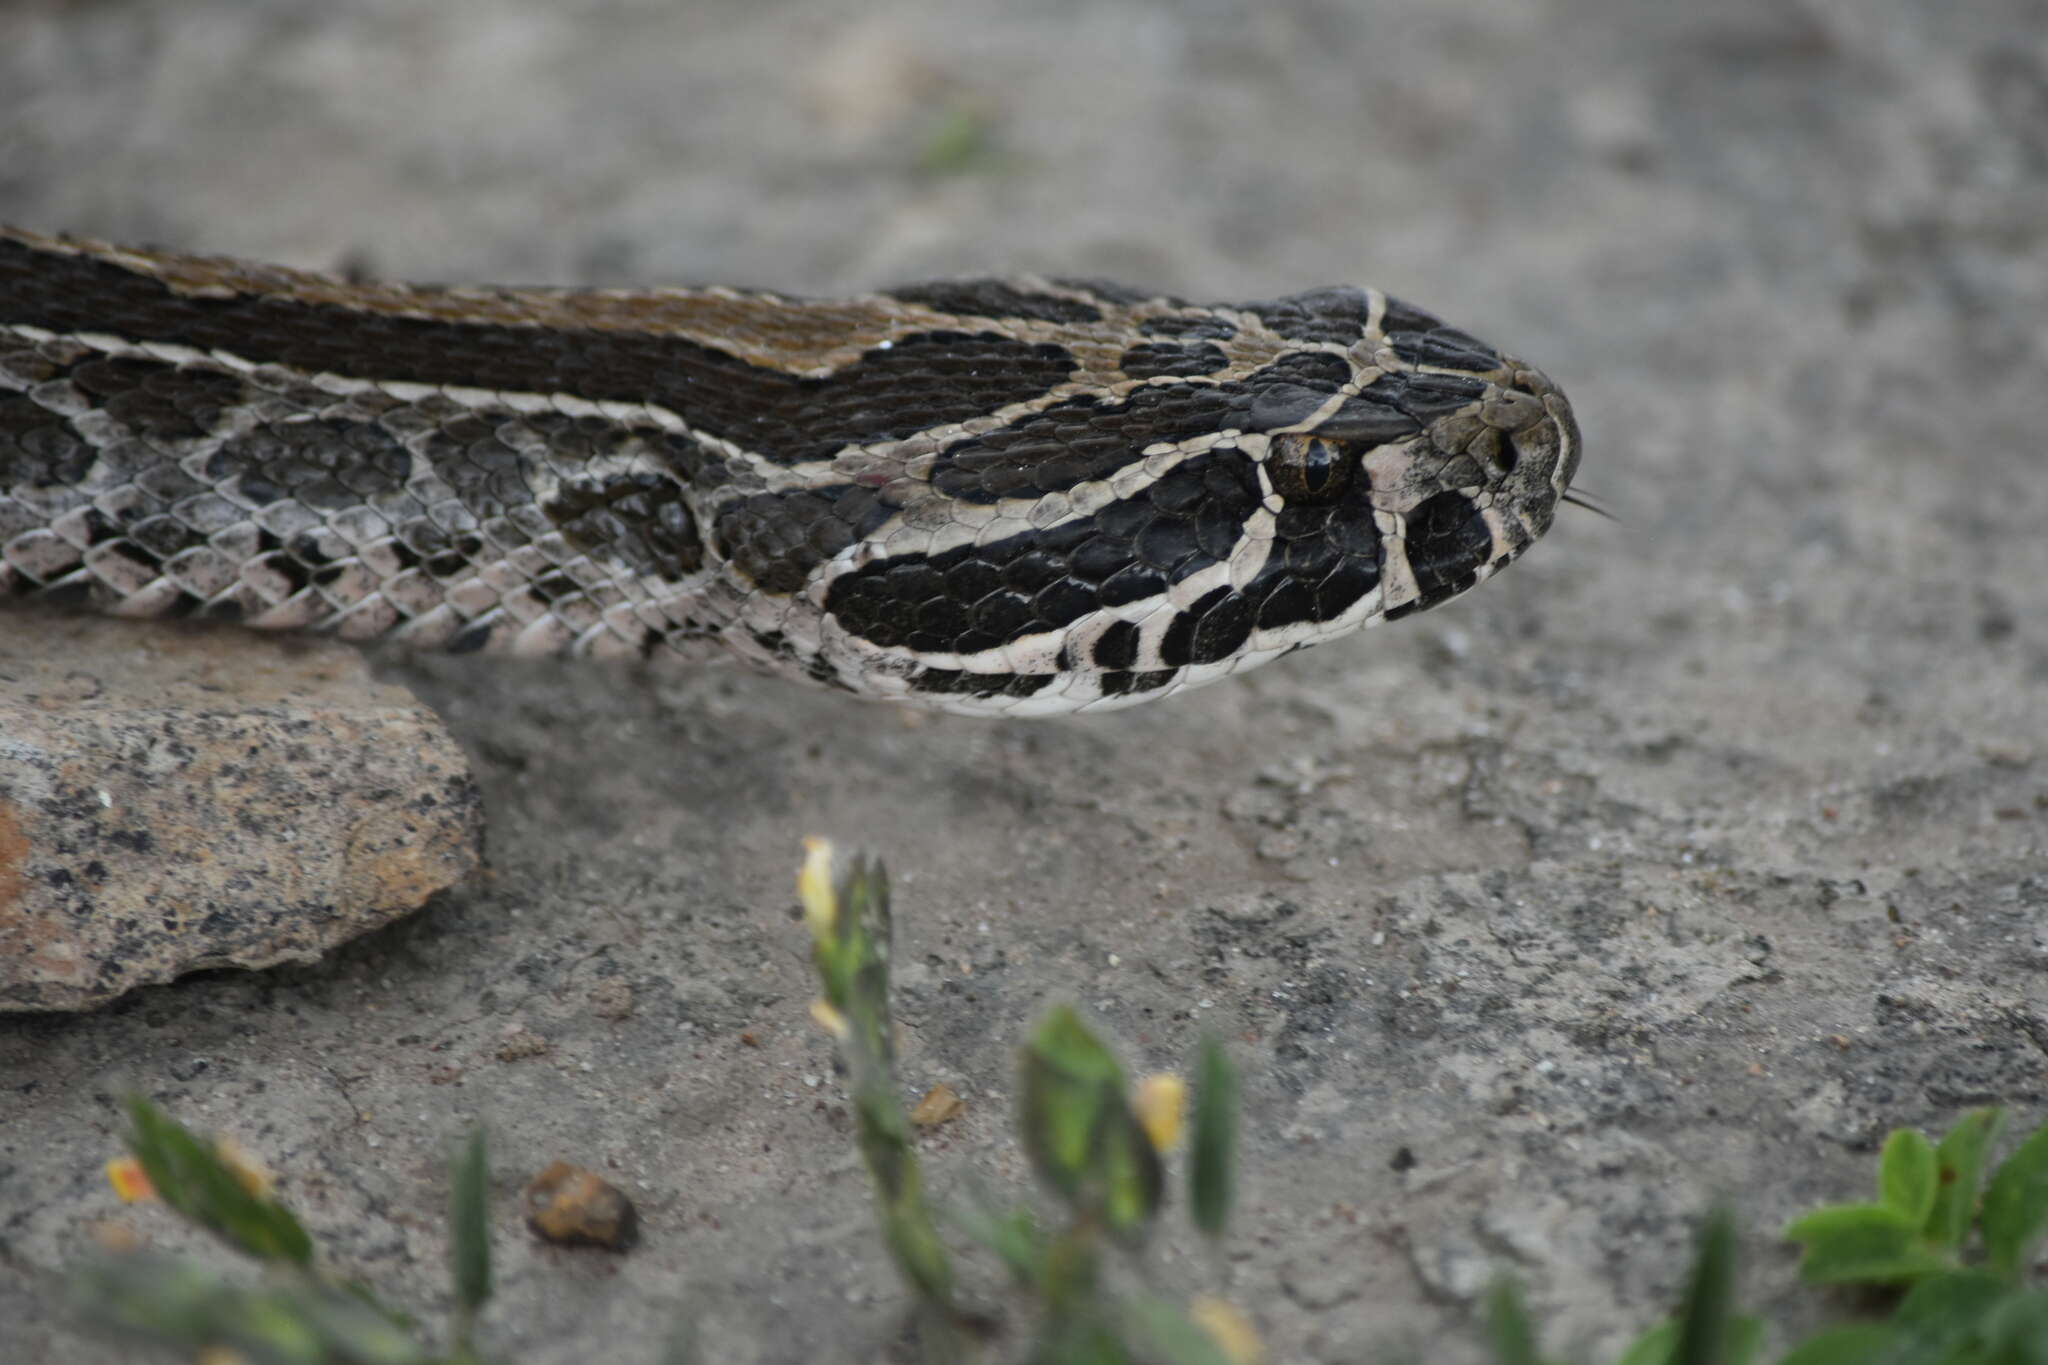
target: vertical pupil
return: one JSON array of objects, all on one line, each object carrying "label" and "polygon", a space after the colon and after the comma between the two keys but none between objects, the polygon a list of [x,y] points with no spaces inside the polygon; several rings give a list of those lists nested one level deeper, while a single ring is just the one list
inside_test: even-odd
[{"label": "vertical pupil", "polygon": [[1270,466],[1275,489],[1284,497],[1290,497],[1312,504],[1327,503],[1340,496],[1353,475],[1349,462],[1349,446],[1346,442],[1292,433],[1285,433],[1275,438]]},{"label": "vertical pupil", "polygon": [[1336,475],[1336,454],[1326,442],[1319,440],[1309,442],[1305,451],[1301,473],[1304,486],[1312,494],[1319,494],[1326,490]]}]

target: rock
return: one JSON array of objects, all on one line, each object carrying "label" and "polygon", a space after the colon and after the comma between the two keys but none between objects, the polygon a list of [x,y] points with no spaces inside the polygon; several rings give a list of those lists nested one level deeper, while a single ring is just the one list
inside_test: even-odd
[{"label": "rock", "polygon": [[920,1127],[934,1127],[945,1123],[961,1115],[966,1107],[965,1102],[949,1084],[941,1083],[932,1087],[912,1110],[910,1116],[911,1123]]},{"label": "rock", "polygon": [[497,1060],[504,1062],[523,1060],[546,1055],[552,1048],[546,1038],[520,1025],[514,1025],[506,1030],[494,1054]]},{"label": "rock", "polygon": [[15,611],[0,614],[0,1010],[75,1010],[101,1005],[128,990],[198,969],[311,961],[350,938],[390,922],[475,870],[481,853],[481,808],[465,759],[436,716],[402,688],[373,681],[359,652],[340,643]]},{"label": "rock", "polygon": [[530,1182],[525,1192],[528,1221],[533,1230],[547,1241],[565,1245],[592,1245],[611,1250],[625,1250],[637,1239],[637,1212],[626,1195],[594,1173],[561,1160],[552,1163]]}]

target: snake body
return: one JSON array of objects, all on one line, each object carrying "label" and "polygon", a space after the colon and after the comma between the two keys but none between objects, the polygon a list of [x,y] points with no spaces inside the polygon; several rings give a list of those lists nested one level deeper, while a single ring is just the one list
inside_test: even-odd
[{"label": "snake body", "polygon": [[621,655],[716,646],[766,669],[866,695],[978,714],[1044,714],[1115,707],[1169,694],[1455,596],[1502,569],[1548,529],[1578,465],[1580,438],[1567,400],[1541,372],[1375,289],[1332,288],[1246,304],[1199,304],[1104,284],[1041,279],[948,281],[833,301],[712,287],[624,291],[401,286],[0,229],[0,602],[33,598],[135,616],[192,616],[461,650]]}]

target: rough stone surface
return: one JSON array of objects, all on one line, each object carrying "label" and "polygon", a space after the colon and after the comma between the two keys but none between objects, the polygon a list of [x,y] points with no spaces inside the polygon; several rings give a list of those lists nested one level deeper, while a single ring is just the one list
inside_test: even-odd
[{"label": "rough stone surface", "polygon": [[435,716],[399,686],[372,681],[358,652],[333,643],[252,638],[240,633],[14,613],[0,619],[0,1010],[79,1010],[198,969],[313,961],[332,946],[390,922],[475,870],[480,857],[481,809],[463,754]]},{"label": "rough stone surface", "polygon": [[[1481,1361],[1471,1296],[1504,1267],[1524,1279],[1553,1355],[1602,1360],[1671,1303],[1698,1210],[1731,1192],[1745,1223],[1749,1303],[1796,1328],[1817,1312],[1770,1232],[1814,1201],[1862,1196],[1882,1131],[2002,1101],[2022,1124],[2048,1118],[2048,487],[2040,380],[2048,370],[2048,19],[2039,0],[1743,0],[1698,7],[1605,0],[753,4],[110,1],[0,6],[0,211],[31,225],[427,278],[733,282],[821,292],[986,269],[1122,278],[1207,297],[1260,298],[1340,280],[1387,287],[1540,364],[1572,393],[1588,437],[1585,482],[1622,520],[1573,515],[1501,580],[1439,610],[1156,708],[1050,724],[920,720],[730,673],[664,674],[439,658],[395,664],[474,755],[492,830],[487,874],[317,964],[149,987],[93,1015],[0,1022],[0,1316],[31,1363],[122,1361],[56,1316],[54,1283],[116,1208],[98,1173],[130,1085],[259,1152],[338,1263],[432,1322],[449,1309],[440,1206],[446,1145],[476,1118],[490,1121],[500,1288],[485,1343],[521,1365],[655,1358],[679,1304],[699,1307],[707,1359],[762,1362],[914,1359],[811,995],[790,883],[804,833],[879,849],[896,875],[905,1100],[947,1082],[968,1110],[921,1140],[935,1197],[1029,1185],[1010,1133],[1015,1039],[1050,999],[1077,999],[1110,1025],[1136,1073],[1185,1062],[1199,1024],[1220,1027],[1245,1067],[1244,1189],[1229,1283],[1282,1362]],[[512,1178],[572,1151],[639,1206],[642,1245],[622,1259],[535,1246]],[[1208,1261],[1173,1240],[1161,1284],[1193,1288]],[[152,1243],[220,1253],[146,1212],[127,1215]]]}]

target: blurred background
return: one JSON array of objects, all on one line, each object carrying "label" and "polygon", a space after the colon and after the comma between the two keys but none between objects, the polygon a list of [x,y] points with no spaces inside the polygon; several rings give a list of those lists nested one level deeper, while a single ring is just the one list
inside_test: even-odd
[{"label": "blurred background", "polygon": [[[435,1208],[439,1134],[492,1115],[509,1162],[595,1144],[643,1181],[649,1245],[613,1272],[513,1247],[503,1340],[526,1361],[587,1359],[591,1331],[630,1354],[689,1285],[717,1287],[719,1359],[871,1358],[891,1341],[897,1304],[844,1143],[798,1080],[830,1074],[783,909],[797,835],[818,830],[882,849],[902,876],[910,1066],[973,1092],[947,1160],[1007,1180],[1008,1039],[1049,996],[1085,1000],[1151,1065],[1178,1061],[1195,1015],[1225,1020],[1246,1062],[1252,1195],[1235,1276],[1281,1360],[1478,1359],[1461,1326],[1495,1265],[1512,1265],[1564,1344],[1616,1342],[1672,1293],[1691,1217],[1713,1191],[1741,1190],[1755,1226],[1860,1189],[1874,1136],[1975,1103],[2048,1104],[2043,918],[2048,912],[2048,547],[2041,388],[2048,347],[2048,6],[2037,0],[1741,0],[1700,7],[1610,0],[604,3],[358,0],[0,2],[0,219],[39,229],[440,282],[733,283],[826,294],[971,271],[1101,276],[1227,301],[1346,281],[1381,286],[1531,360],[1574,396],[1588,442],[1581,479],[1621,520],[1572,515],[1514,571],[1454,606],[1155,709],[1039,726],[908,719],[725,674],[683,680],[439,660],[388,663],[442,711],[477,761],[493,826],[492,876],[314,970],[183,983],[82,1021],[1,1022],[0,1195],[0,1259],[41,1285],[78,1251],[98,1180],[36,1163],[108,1145],[111,1059],[201,1124],[263,1111],[274,1165],[333,1175],[314,1217],[361,1271],[435,1306]],[[440,1089],[359,1003],[381,991],[425,1045],[463,1055],[517,1024],[552,1039],[553,1059]],[[581,1002],[593,961],[632,984],[634,1017],[599,1019]],[[36,1359],[89,1359],[50,1309],[22,1301]],[[313,1058],[349,1058],[346,1107]],[[215,1059],[203,1084],[166,1080],[187,1055]],[[1765,1236],[1758,1285],[1790,1278]]]}]

